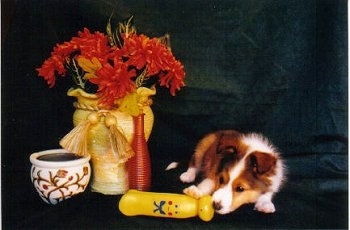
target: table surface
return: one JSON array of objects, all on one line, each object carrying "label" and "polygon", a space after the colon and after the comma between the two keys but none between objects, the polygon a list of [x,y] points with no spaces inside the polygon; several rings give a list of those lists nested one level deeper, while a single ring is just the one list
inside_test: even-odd
[{"label": "table surface", "polygon": [[[226,215],[215,214],[214,218],[209,222],[205,222],[197,217],[184,219],[161,218],[142,216],[126,217],[118,209],[118,204],[122,195],[106,195],[91,192],[88,187],[84,193],[55,205],[48,205],[41,200],[27,178],[22,191],[13,193],[6,192],[11,190],[3,190],[3,229],[109,229],[113,228],[122,229],[191,229],[205,227],[205,229],[231,228],[240,229],[255,228],[284,229],[296,228],[300,229],[311,228],[347,228],[347,193],[319,192],[315,189],[320,181],[313,179],[306,179],[290,178],[286,184],[274,199],[277,211],[273,214],[263,214],[253,210],[253,204],[246,205],[234,212]],[[152,191],[159,192],[180,193],[185,186],[177,178],[184,169],[183,164],[179,168],[168,171],[164,171],[168,162],[163,161],[153,168],[152,185]],[[12,186],[6,188],[13,189],[16,184],[12,182]],[[13,173],[13,178],[17,177]]]}]

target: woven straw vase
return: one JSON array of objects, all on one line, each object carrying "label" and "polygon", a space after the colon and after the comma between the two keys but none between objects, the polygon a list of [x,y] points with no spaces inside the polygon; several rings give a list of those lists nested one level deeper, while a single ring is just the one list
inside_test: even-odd
[{"label": "woven straw vase", "polygon": [[[130,145],[133,139],[134,133],[134,124],[133,117],[128,114],[116,110],[106,110],[98,106],[98,97],[94,94],[89,94],[80,89],[70,89],[66,95],[78,98],[74,105],[76,109],[73,115],[73,123],[75,128],[61,140],[60,144],[65,148],[73,152],[86,152],[91,155],[92,175],[90,182],[91,191],[109,195],[123,194],[129,189],[128,182],[128,175],[126,167],[126,161],[133,155],[133,151],[130,152]],[[150,106],[143,106],[144,120],[144,126],[145,138],[147,142],[153,128],[154,116]],[[67,145],[66,137],[69,136],[76,136]],[[114,135],[117,137],[110,138]]]}]

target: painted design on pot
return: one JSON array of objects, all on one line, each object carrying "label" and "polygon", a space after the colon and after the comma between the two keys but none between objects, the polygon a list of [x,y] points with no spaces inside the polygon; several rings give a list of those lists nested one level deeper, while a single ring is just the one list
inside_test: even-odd
[{"label": "painted design on pot", "polygon": [[[42,199],[47,203],[51,204],[55,204],[61,201],[69,198],[73,195],[76,190],[84,191],[88,183],[86,179],[89,175],[89,168],[84,166],[82,174],[76,173],[71,176],[67,170],[60,169],[54,174],[54,170],[48,172],[48,176],[43,173],[42,170],[38,170],[37,167],[32,167],[32,175],[37,175],[32,177],[32,181]],[[54,198],[58,195],[56,194],[60,195],[56,198]]]}]

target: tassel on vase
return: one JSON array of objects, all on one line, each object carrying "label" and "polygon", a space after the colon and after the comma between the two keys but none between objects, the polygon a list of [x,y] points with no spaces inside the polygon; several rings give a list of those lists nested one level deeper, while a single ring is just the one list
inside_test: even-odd
[{"label": "tassel on vase", "polygon": [[109,136],[111,144],[113,154],[117,157],[119,158],[119,162],[122,163],[126,162],[128,159],[134,155],[134,152],[132,148],[128,142],[126,138],[119,130],[117,126],[117,120],[115,116],[109,114],[109,115],[106,116],[105,121],[106,126],[109,128],[110,132]]},{"label": "tassel on vase", "polygon": [[89,155],[87,147],[87,137],[89,129],[91,124],[95,124],[99,121],[99,117],[97,113],[92,113],[87,117],[89,118],[85,121],[79,124],[75,127],[65,136],[60,140],[59,144],[66,150],[79,156],[85,156]]}]

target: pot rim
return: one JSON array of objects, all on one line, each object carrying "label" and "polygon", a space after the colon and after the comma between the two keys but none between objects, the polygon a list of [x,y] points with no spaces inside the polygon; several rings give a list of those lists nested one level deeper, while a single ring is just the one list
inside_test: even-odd
[{"label": "pot rim", "polygon": [[90,159],[90,155],[84,156],[81,158],[72,160],[64,161],[47,161],[39,160],[38,157],[45,155],[47,155],[57,153],[70,153],[70,152],[64,149],[51,149],[49,150],[45,150],[33,153],[30,156],[30,161],[33,165],[43,167],[49,168],[66,167],[72,167],[80,165],[87,163]]}]

